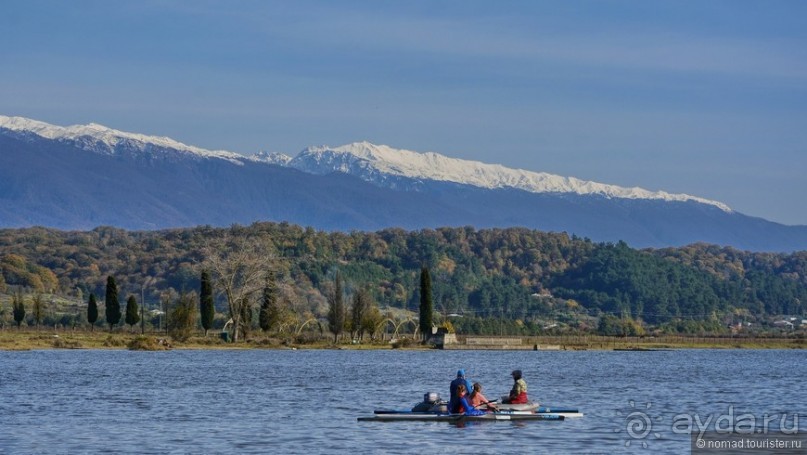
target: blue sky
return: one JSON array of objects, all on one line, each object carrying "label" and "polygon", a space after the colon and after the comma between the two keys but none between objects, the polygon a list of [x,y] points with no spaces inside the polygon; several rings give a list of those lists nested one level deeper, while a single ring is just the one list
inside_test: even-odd
[{"label": "blue sky", "polygon": [[167,136],[197,146],[247,153],[265,150],[294,154],[308,145],[336,145],[361,140],[621,185],[686,193],[723,201],[740,212],[788,224],[807,224],[807,2],[800,1],[457,1],[338,1],[138,2],[5,0],[0,20],[0,114],[25,116],[61,125],[93,122],[128,131]]}]

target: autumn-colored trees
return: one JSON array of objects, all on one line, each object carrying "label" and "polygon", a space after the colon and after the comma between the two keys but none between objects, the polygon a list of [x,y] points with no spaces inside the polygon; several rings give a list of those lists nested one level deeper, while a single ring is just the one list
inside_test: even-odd
[{"label": "autumn-colored trees", "polygon": [[[270,269],[284,278],[276,293],[284,322],[269,325],[270,331],[289,330],[305,320],[328,317],[328,283],[333,283],[333,271],[339,269],[344,285],[344,297],[351,312],[346,330],[358,333],[350,303],[363,288],[379,306],[418,312],[421,304],[421,266],[429,269],[434,317],[457,313],[485,328],[484,319],[522,320],[527,328],[571,299],[580,305],[575,311],[595,316],[602,314],[625,315],[647,323],[668,324],[682,318],[712,318],[716,314],[730,315],[734,309],[747,310],[751,317],[780,314],[802,315],[807,309],[807,251],[788,254],[750,252],[703,244],[655,250],[636,250],[622,244],[597,243],[560,233],[548,233],[518,228],[503,229],[445,228],[410,231],[389,228],[376,232],[325,232],[284,223],[258,223],[227,228],[202,227],[148,232],[132,232],[111,228],[100,228],[85,232],[67,232],[40,228],[0,230],[0,293],[4,281],[6,296],[18,291],[64,296],[78,288],[84,294],[104,295],[107,276],[115,276],[118,288],[127,293],[138,292],[146,277],[154,277],[156,283],[145,290],[153,297],[170,290],[176,296],[183,290],[202,290],[204,281],[211,286],[209,295],[236,324],[239,338],[243,332],[243,301],[251,304],[257,325],[265,326],[267,313],[256,309],[267,300],[261,298]],[[203,329],[213,327],[212,314],[203,310],[199,301]],[[219,265],[228,266],[214,271],[209,258],[218,258]],[[209,280],[202,280],[201,269],[209,271]],[[306,319],[295,322],[290,314]]]}]

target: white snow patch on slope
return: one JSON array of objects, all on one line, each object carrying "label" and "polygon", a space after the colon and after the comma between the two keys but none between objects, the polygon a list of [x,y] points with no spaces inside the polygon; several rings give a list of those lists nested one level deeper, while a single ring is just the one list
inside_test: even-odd
[{"label": "white snow patch on slope", "polygon": [[85,149],[98,152],[102,151],[98,146],[110,153],[114,151],[116,147],[123,144],[143,151],[149,146],[180,151],[190,153],[201,157],[225,159],[236,164],[242,164],[246,157],[240,154],[223,150],[213,151],[188,145],[167,137],[145,135],[120,131],[94,123],[83,125],[75,125],[64,127],[22,117],[10,117],[0,115],[0,127],[17,132],[29,132],[48,139],[78,141],[83,143],[90,138],[95,144],[85,144]]},{"label": "white snow patch on slope", "polygon": [[662,191],[651,191],[637,187],[628,188],[539,172],[508,168],[501,165],[452,158],[432,152],[422,153],[406,150],[395,149],[385,145],[377,145],[367,142],[359,142],[332,148],[325,146],[307,148],[289,162],[289,166],[313,173],[343,172],[355,174],[371,182],[379,173],[409,178],[459,183],[488,189],[511,188],[537,193],[572,193],[582,195],[599,195],[611,198],[642,199],[652,199],[670,201],[691,201],[715,206],[727,212],[733,211],[725,204],[720,202],[685,194],[674,194]]},{"label": "white snow patch on slope", "polygon": [[261,151],[248,157],[250,160],[269,164],[273,164],[283,166],[287,166],[292,159],[292,157],[288,155],[278,152],[273,152]]},{"label": "white snow patch on slope", "polygon": [[691,201],[711,205],[727,212],[733,211],[724,203],[685,194],[674,194],[662,191],[651,191],[637,187],[627,188],[539,172],[508,168],[501,165],[452,158],[432,152],[422,153],[363,142],[354,143],[332,148],[327,146],[309,147],[293,158],[281,153],[260,152],[250,156],[222,150],[213,151],[185,144],[167,137],[145,135],[120,131],[94,123],[64,127],[21,117],[0,116],[0,127],[16,132],[29,133],[53,140],[69,140],[86,149],[100,153],[114,153],[119,145],[143,151],[154,148],[174,150],[191,154],[198,157],[223,159],[241,165],[248,161],[286,166],[314,174],[326,174],[332,172],[348,173],[377,184],[384,184],[384,176],[395,176],[418,180],[430,180],[456,183],[491,189],[512,188],[537,193],[569,193],[583,195],[598,195],[611,198],[640,199],[651,199],[671,201]]}]

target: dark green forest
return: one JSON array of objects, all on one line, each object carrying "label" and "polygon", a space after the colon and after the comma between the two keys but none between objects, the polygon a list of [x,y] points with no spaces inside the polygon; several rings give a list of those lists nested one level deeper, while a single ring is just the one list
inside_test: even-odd
[{"label": "dark green forest", "polygon": [[[129,231],[103,226],[88,232],[70,232],[41,228],[0,230],[0,294],[16,289],[59,295],[85,303],[91,293],[103,297],[107,276],[115,276],[120,296],[144,294],[147,304],[187,291],[199,291],[204,247],[225,236],[246,237],[267,244],[274,255],[273,268],[284,303],[292,312],[319,317],[328,313],[325,291],[339,270],[348,295],[366,287],[380,307],[419,311],[421,267],[430,269],[434,311],[441,321],[449,319],[459,332],[492,333],[506,325],[508,332],[534,333],[566,327],[571,330],[597,330],[597,322],[625,321],[669,331],[716,330],[734,322],[763,320],[778,315],[804,316],[807,299],[807,251],[790,254],[757,253],[703,244],[676,248],[636,250],[623,243],[598,243],[561,233],[548,233],[519,228],[479,230],[469,227],[413,231],[390,229],[374,232],[325,232],[284,223],[260,223],[226,228],[201,227],[155,231]],[[221,313],[226,307],[219,295],[215,306]]]}]

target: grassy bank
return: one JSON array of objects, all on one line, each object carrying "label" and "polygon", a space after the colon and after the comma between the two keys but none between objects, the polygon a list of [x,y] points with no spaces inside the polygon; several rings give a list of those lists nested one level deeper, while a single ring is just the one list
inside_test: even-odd
[{"label": "grassy bank", "polygon": [[523,343],[542,346],[555,346],[565,350],[641,350],[664,349],[807,349],[807,339],[801,338],[767,338],[745,337],[694,337],[674,336],[652,337],[614,337],[592,336],[554,336],[550,337],[531,337],[523,339]]},{"label": "grassy bank", "polygon": [[[293,342],[292,340],[265,336],[261,334],[249,337],[246,342],[232,343],[224,342],[216,332],[211,332],[207,337],[200,335],[178,340],[160,333],[147,333],[142,339],[139,332],[133,333],[119,329],[111,333],[100,329],[92,332],[80,330],[26,329],[7,328],[0,331],[0,350],[81,349],[127,349],[131,346],[155,346],[159,348],[167,347],[175,349],[349,349],[358,350],[393,349],[388,341],[379,340],[374,342],[356,343],[347,342],[334,344],[329,337],[315,338],[302,342]],[[567,350],[634,350],[679,349],[807,349],[807,338],[760,338],[680,337],[676,336],[658,337],[549,336],[539,337],[512,337],[525,345]],[[395,346],[410,349],[423,349],[427,348],[413,342]]]},{"label": "grassy bank", "polygon": [[392,345],[385,341],[370,342],[358,344],[342,343],[335,345],[328,338],[302,343],[296,343],[275,337],[257,336],[248,338],[247,342],[227,343],[221,339],[218,332],[211,332],[207,337],[200,335],[179,340],[161,333],[148,333],[142,338],[139,331],[134,333],[119,329],[112,332],[101,330],[90,331],[41,329],[43,330],[7,328],[0,331],[0,350],[80,349],[128,349],[131,344],[142,345],[139,341],[143,338],[150,340],[146,345],[156,344],[160,346],[167,346],[174,349],[291,349],[295,348],[316,349],[391,349]]}]

